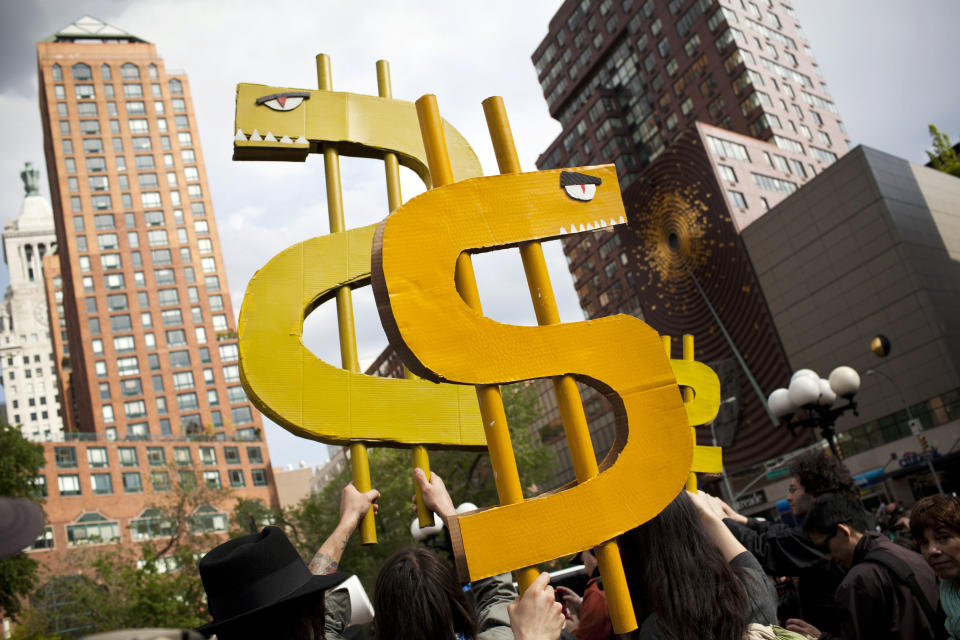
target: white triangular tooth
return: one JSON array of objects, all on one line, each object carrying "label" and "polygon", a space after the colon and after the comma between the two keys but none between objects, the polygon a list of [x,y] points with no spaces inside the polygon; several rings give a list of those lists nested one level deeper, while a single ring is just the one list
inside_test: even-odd
[{"label": "white triangular tooth", "polygon": [[580,224],[579,227],[579,231],[581,232],[585,231],[584,225],[582,224]]},{"label": "white triangular tooth", "polygon": [[304,136],[301,135],[295,142],[297,144],[309,144],[307,140]]},{"label": "white triangular tooth", "polygon": [[279,142],[288,144],[292,144],[292,141],[290,137],[286,135],[285,135],[280,138]]},{"label": "white triangular tooth", "polygon": [[609,222],[610,226],[615,226],[617,223],[615,219],[611,218]]},{"label": "white triangular tooth", "polygon": [[605,223],[594,221],[594,227],[597,229],[599,229],[606,225],[605,224]]},{"label": "white triangular tooth", "polygon": [[561,226],[560,231],[560,235],[565,235],[568,233],[565,227]]},{"label": "white triangular tooth", "polygon": [[240,128],[238,128],[235,136],[235,140],[238,141],[245,141],[248,139],[247,138],[244,134]]},{"label": "white triangular tooth", "polygon": [[277,141],[275,137],[272,133],[268,131],[267,135],[265,136],[264,141],[270,141],[275,142]]},{"label": "white triangular tooth", "polygon": [[249,140],[254,141],[262,141],[263,139],[259,133],[258,129],[254,129],[249,138]]},{"label": "white triangular tooth", "polygon": [[593,228],[593,224],[588,222],[586,226],[587,231],[588,230],[592,230]]},{"label": "white triangular tooth", "polygon": [[620,216],[619,218],[619,222],[620,224],[624,224],[625,222],[625,220],[623,216]]}]

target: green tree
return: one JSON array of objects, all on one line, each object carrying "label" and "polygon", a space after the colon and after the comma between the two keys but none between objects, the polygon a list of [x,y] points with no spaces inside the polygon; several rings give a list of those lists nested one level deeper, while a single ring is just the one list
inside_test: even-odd
[{"label": "green tree", "polygon": [[[413,494],[412,459],[410,451],[403,449],[374,448],[369,451],[371,475],[375,486],[381,493],[377,523],[378,545],[361,546],[358,534],[352,537],[344,554],[342,569],[358,575],[368,591],[372,591],[377,572],[385,559],[397,549],[412,544],[410,525],[414,517],[411,511],[411,498]],[[552,455],[533,433],[532,423],[539,415],[539,409],[533,389],[522,384],[503,386],[502,392],[516,458],[526,496],[534,496],[552,471]],[[431,451],[430,459],[431,469],[442,477],[455,504],[471,502],[480,506],[492,506],[498,502],[487,451]],[[350,481],[350,471],[346,468],[321,492],[309,496],[285,515],[286,520],[295,527],[295,531],[289,530],[290,536],[308,563],[339,520],[339,496],[343,486]]]},{"label": "green tree", "polygon": [[71,555],[71,566],[61,575],[49,576],[44,585],[33,593],[29,607],[15,637],[19,639],[55,637],[71,630],[93,633],[128,628],[160,628],[195,627],[209,619],[197,564],[199,556],[220,542],[226,523],[217,508],[228,498],[229,490],[208,487],[195,481],[199,471],[172,467],[167,472],[175,478],[168,491],[160,493],[136,526],[142,533],[155,535],[136,548],[112,545],[75,549]]},{"label": "green tree", "polygon": [[938,170],[955,176],[960,177],[960,159],[952,145],[948,135],[939,131],[935,125],[930,124],[929,129],[934,149],[926,152],[930,159],[932,167]]},{"label": "green tree", "polygon": [[[39,468],[45,463],[42,445],[31,443],[24,438],[18,429],[0,422],[0,496],[36,499],[36,482]],[[36,584],[37,563],[25,554],[21,553],[0,561],[0,611],[7,617],[17,620],[22,610],[21,598],[29,594]]]}]

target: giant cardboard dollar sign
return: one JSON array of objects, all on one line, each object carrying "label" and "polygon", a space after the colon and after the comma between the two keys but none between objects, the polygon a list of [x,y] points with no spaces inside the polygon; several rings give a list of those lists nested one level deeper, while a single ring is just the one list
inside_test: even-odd
[{"label": "giant cardboard dollar sign", "polygon": [[[241,373],[244,388],[255,405],[271,419],[297,435],[330,443],[373,442],[391,445],[429,444],[444,447],[484,447],[485,441],[476,397],[471,388],[411,380],[377,378],[347,371],[320,360],[302,344],[303,318],[340,286],[359,287],[369,282],[373,225],[315,238],[296,244],[277,255],[251,279],[243,301],[238,326]],[[344,93],[241,84],[237,88],[234,158],[258,160],[304,160],[310,151],[318,151],[321,143],[335,143],[341,154],[363,157],[382,157],[385,152],[396,152],[400,163],[412,169],[429,185],[429,176],[414,105],[406,101]],[[479,161],[463,136],[447,123],[444,130],[450,141],[454,171],[459,179],[482,175]]]},{"label": "giant cardboard dollar sign", "polygon": [[[417,374],[436,380],[475,384],[496,384],[571,373],[604,391],[615,409],[617,436],[600,474],[571,488],[525,502],[458,517],[450,522],[458,570],[463,579],[477,579],[593,547],[655,516],[683,487],[694,455],[689,426],[711,419],[719,404],[719,385],[713,371],[697,362],[668,361],[655,330],[633,317],[617,316],[585,322],[535,327],[505,325],[481,316],[466,305],[454,287],[453,275],[458,254],[512,246],[522,242],[558,237],[574,231],[603,228],[623,221],[624,211],[613,165],[472,179],[441,187],[416,197],[379,224],[374,242],[372,281],[382,323],[394,347]],[[675,375],[696,392],[685,408]]]}]

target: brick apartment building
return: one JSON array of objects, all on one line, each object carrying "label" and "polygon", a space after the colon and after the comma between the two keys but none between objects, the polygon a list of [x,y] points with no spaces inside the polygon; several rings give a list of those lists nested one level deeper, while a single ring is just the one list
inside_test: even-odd
[{"label": "brick apartment building", "polygon": [[[182,72],[168,72],[154,45],[87,15],[38,44],[39,95],[57,251],[43,258],[45,293],[49,310],[50,341],[66,435],[44,445],[46,460],[39,490],[46,496],[47,531],[35,546],[34,557],[50,567],[54,558],[76,546],[112,542],[130,543],[165,535],[165,525],[151,505],[160,503],[175,484],[194,483],[233,489],[232,497],[256,498],[274,507],[278,502],[260,415],[253,409],[240,384],[235,322],[187,77]],[[205,532],[225,532],[232,501],[201,506],[189,516],[192,527]]]}]

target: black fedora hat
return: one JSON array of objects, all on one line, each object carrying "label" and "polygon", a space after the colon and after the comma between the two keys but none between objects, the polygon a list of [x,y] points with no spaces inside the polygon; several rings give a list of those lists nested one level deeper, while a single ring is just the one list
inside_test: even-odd
[{"label": "black fedora hat", "polygon": [[223,625],[240,621],[246,617],[283,603],[287,603],[312,594],[317,594],[341,583],[350,576],[344,572],[321,575],[313,575],[280,527],[268,526],[259,533],[232,539],[214,548],[200,560],[198,567],[207,598],[209,612],[215,620],[197,629],[206,635],[216,632]]}]

